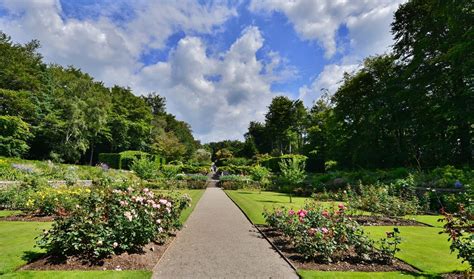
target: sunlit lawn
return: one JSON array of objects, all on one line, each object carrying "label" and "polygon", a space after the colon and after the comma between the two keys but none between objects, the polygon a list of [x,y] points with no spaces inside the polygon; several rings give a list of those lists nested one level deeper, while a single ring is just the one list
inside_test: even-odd
[{"label": "sunlit lawn", "polygon": [[[401,251],[396,254],[397,257],[421,270],[426,273],[443,273],[466,270],[469,266],[466,264],[462,264],[455,254],[450,253],[448,238],[446,234],[439,234],[440,228],[417,226],[399,226],[402,242],[400,246]],[[373,226],[369,227],[365,227],[365,231],[369,233],[375,239],[379,239],[385,236],[385,232],[391,230],[393,226]]]},{"label": "sunlit lawn", "polygon": [[21,213],[21,211],[15,210],[0,210],[0,218],[2,217],[6,217],[14,215]]},{"label": "sunlit lawn", "polygon": [[417,221],[431,226],[436,227],[442,228],[443,226],[443,222],[438,222],[439,219],[443,217],[440,215],[408,215],[404,217],[404,218]]},{"label": "sunlit lawn", "polygon": [[298,274],[305,279],[320,278],[326,278],[330,279],[332,278],[336,279],[343,278],[349,278],[353,279],[364,278],[385,278],[389,279],[408,278],[423,278],[423,276],[406,273],[398,272],[341,272],[325,271],[303,270],[297,270]]},{"label": "sunlit lawn", "polygon": [[[225,191],[233,201],[238,204],[240,208],[241,208],[254,224],[265,224],[265,220],[262,214],[265,209],[272,210],[273,208],[277,208],[283,206],[289,209],[301,209],[305,204],[305,202],[312,200],[311,198],[301,197],[292,197],[292,203],[289,202],[289,196],[283,193],[263,191],[261,192],[256,191],[230,190]],[[330,208],[337,207],[338,202],[319,202],[322,206]]]},{"label": "sunlit lawn", "polygon": [[[43,252],[39,248],[34,247],[36,237],[42,233],[43,229],[48,229],[52,223],[46,222],[24,222],[0,221],[0,278],[99,278],[151,278],[151,271],[138,270],[136,271],[15,271],[19,267],[27,263],[27,255],[37,255]],[[189,216],[205,190],[180,190],[180,192],[189,194],[192,199],[192,206],[184,211],[180,219],[184,223]],[[0,216],[7,216],[20,213],[20,211],[11,211],[1,210]]]}]

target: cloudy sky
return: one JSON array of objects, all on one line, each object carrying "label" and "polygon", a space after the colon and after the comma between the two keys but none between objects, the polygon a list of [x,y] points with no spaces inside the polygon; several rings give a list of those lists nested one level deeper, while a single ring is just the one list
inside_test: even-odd
[{"label": "cloudy sky", "polygon": [[394,12],[403,0],[251,0],[235,1],[137,0],[131,1],[105,0],[0,0],[0,29],[11,36],[14,41],[23,43],[33,39],[41,40],[41,51],[47,62],[76,66],[89,73],[109,86],[116,84],[131,87],[137,95],[154,91],[166,97],[168,110],[179,118],[190,123],[196,137],[204,142],[226,139],[242,139],[250,121],[263,119],[267,107],[273,96],[283,95],[304,100],[307,107],[320,96],[323,88],[333,92],[337,89],[343,73],[354,71],[365,56],[385,53],[392,43],[390,27]]}]

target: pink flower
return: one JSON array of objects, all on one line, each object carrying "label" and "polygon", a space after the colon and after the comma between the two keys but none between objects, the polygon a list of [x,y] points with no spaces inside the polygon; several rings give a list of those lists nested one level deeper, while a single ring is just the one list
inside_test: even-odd
[{"label": "pink flower", "polygon": [[165,205],[169,202],[165,199],[160,199],[159,202],[160,203],[164,205]]},{"label": "pink flower", "polygon": [[326,228],[325,227],[321,228],[321,231],[324,233],[322,234],[326,234],[330,231]]},{"label": "pink flower", "polygon": [[290,211],[289,209],[288,215],[293,216],[291,215],[295,215],[295,212],[292,208]]},{"label": "pink flower", "polygon": [[167,202],[166,205],[166,207],[171,207],[172,206],[171,202]]},{"label": "pink flower", "polygon": [[148,188],[144,188],[143,191],[145,193],[149,192],[149,189]]},{"label": "pink flower", "polygon": [[323,216],[327,218],[329,217],[329,212],[326,210],[325,209],[322,213]]},{"label": "pink flower", "polygon": [[297,213],[299,217],[304,218],[306,216],[307,212],[306,210],[302,209],[300,209]]},{"label": "pink flower", "polygon": [[345,204],[339,203],[338,207],[340,210],[344,210],[347,208],[343,205]]},{"label": "pink flower", "polygon": [[168,213],[171,213],[171,209],[167,207],[166,209]]}]

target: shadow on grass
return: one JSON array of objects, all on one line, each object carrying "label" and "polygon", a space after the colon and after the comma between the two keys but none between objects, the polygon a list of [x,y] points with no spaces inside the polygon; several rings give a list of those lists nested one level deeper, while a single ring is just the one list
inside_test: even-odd
[{"label": "shadow on grass", "polygon": [[46,253],[42,252],[28,251],[24,251],[23,256],[20,258],[28,263],[30,263],[36,261],[40,259],[46,255]]}]

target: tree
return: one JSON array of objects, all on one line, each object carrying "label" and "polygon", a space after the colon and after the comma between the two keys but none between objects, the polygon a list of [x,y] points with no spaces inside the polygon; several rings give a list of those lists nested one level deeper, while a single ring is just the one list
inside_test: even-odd
[{"label": "tree", "polygon": [[0,155],[4,156],[13,157],[19,157],[26,153],[29,149],[27,142],[28,138],[32,135],[29,130],[29,125],[25,122],[19,117],[15,116],[0,116],[0,129],[2,132],[0,135]]},{"label": "tree", "polygon": [[285,185],[289,193],[290,203],[292,203],[292,194],[295,188],[303,183],[306,178],[305,165],[305,161],[299,158],[295,157],[294,158],[281,160],[279,163],[281,173],[280,177],[282,181]]}]

